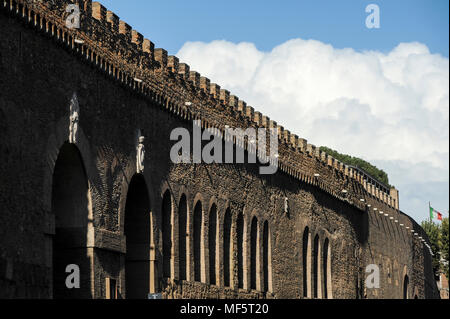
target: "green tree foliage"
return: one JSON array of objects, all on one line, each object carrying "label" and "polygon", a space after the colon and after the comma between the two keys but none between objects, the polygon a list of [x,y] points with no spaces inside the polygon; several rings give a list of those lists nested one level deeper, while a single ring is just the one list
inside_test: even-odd
[{"label": "green tree foliage", "polygon": [[446,275],[447,278],[449,278],[449,218],[447,218],[449,217],[443,218],[441,225],[441,243],[442,245],[441,250],[442,258],[443,258],[445,262],[443,266],[443,271]]},{"label": "green tree foliage", "polygon": [[440,252],[441,248],[440,233],[440,226],[432,221],[426,220],[422,221],[421,225],[424,230],[428,236],[430,241],[432,251],[433,251],[434,255],[432,259],[433,273],[435,274],[439,273],[440,267],[440,258],[438,252]]},{"label": "green tree foliage", "polygon": [[364,170],[370,175],[375,178],[379,181],[387,186],[390,186],[388,177],[387,173],[366,161],[362,159],[348,155],[344,154],[340,154],[340,153],[327,147],[323,146],[319,149],[324,152],[338,160],[344,164],[354,166]]},{"label": "green tree foliage", "polygon": [[423,221],[421,225],[427,234],[429,238],[431,243],[431,247],[434,254],[432,264],[433,262],[433,270],[435,274],[442,272],[448,277],[449,275],[449,217],[443,219],[440,224],[429,221]]}]

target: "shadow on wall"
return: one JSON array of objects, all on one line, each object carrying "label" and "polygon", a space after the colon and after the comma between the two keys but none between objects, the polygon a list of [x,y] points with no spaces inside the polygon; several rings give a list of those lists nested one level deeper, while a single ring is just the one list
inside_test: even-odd
[{"label": "shadow on wall", "polygon": [[370,228],[369,227],[369,216],[367,211],[361,211],[352,206],[351,205],[339,200],[337,200],[329,195],[322,192],[317,192],[317,190],[313,189],[312,186],[306,185],[308,191],[313,194],[318,206],[323,207],[323,209],[328,209],[332,210],[336,212],[348,220],[355,233],[357,237],[357,241],[361,244],[368,242]]}]

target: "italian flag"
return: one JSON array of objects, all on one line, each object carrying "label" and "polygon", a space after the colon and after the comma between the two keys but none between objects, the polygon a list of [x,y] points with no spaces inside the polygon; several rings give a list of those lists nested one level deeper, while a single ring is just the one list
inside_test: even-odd
[{"label": "italian flag", "polygon": [[429,208],[430,212],[430,219],[436,219],[442,221],[442,214],[430,206]]}]

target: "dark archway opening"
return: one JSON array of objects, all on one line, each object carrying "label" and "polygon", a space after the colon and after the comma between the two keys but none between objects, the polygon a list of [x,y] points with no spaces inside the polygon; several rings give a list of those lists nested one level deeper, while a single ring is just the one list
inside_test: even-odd
[{"label": "dark archway opening", "polygon": [[148,195],[148,190],[143,176],[138,174],[133,177],[129,185],[126,203],[124,231],[126,238],[125,278],[126,296],[127,299],[146,299],[150,290],[150,244],[151,230],[150,213],[151,215],[150,201]]},{"label": "dark archway opening", "polygon": [[[53,277],[53,298],[58,299],[65,299],[92,298],[91,283],[91,270],[89,252],[87,248],[87,230],[89,214],[89,186],[85,170],[81,156],[76,146],[72,144],[66,143],[61,148],[54,168],[52,184],[52,213],[55,218],[55,234],[53,240],[53,250],[52,255],[53,267],[52,271]],[[66,278],[71,274],[66,272],[67,265],[77,265],[80,271],[79,281],[80,287],[69,289],[66,285]]]}]

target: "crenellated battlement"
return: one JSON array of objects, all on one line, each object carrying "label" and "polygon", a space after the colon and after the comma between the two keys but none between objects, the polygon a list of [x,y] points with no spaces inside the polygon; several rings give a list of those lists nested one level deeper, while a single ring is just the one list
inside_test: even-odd
[{"label": "crenellated battlement", "polygon": [[[318,187],[334,196],[346,201],[362,210],[366,209],[364,202],[359,199],[372,198],[387,206],[398,210],[398,191],[383,188],[356,169],[343,164],[269,118],[226,89],[222,88],[197,72],[162,48],[155,48],[155,44],[122,20],[113,12],[104,7],[101,3],[89,0],[62,0],[47,2],[28,0],[1,0],[2,8],[23,19],[40,31],[76,53],[78,57],[93,65],[112,79],[158,103],[171,112],[187,120],[198,119],[202,121],[202,128],[207,127],[223,133],[226,125],[233,127],[253,127],[276,128],[279,141],[278,164],[281,171],[295,178]],[[69,29],[65,23],[70,13],[65,11],[68,4],[78,4],[81,12],[79,29]],[[352,193],[345,195],[336,193],[326,184],[339,184],[341,189],[353,189]],[[305,175],[303,167],[314,167],[318,173],[314,176]],[[329,175],[326,170],[331,170],[335,180],[321,181],[320,175]],[[350,183],[357,183],[361,187],[346,187]],[[243,144],[246,150],[250,150],[248,142]]]}]

